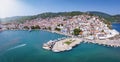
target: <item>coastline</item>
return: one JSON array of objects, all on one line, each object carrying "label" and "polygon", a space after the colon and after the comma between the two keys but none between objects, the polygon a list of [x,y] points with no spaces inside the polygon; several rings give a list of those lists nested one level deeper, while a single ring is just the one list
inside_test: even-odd
[{"label": "coastline", "polygon": [[[43,49],[54,51],[52,52],[61,52],[69,50],[71,50],[74,46],[79,45],[80,45],[81,42],[88,43],[98,44],[99,45],[113,47],[120,47],[120,34],[110,38],[101,40],[99,39],[91,40],[83,38],[78,37],[74,37],[72,34],[72,36],[68,35],[66,35],[63,33],[55,31],[54,33],[61,34],[67,36],[71,36],[69,38],[66,38],[55,41],[55,42],[51,49],[49,47],[50,46],[44,46],[43,44]],[[66,39],[69,40],[73,39],[76,41],[72,43],[70,45],[66,45],[64,44],[66,40]],[[48,47],[50,49],[48,49],[44,48],[44,47]],[[48,31],[51,32],[53,31]],[[49,43],[50,41],[47,42]],[[54,42],[53,40],[52,42]],[[46,44],[45,42],[44,44]],[[117,39],[117,37],[118,37],[118,38]],[[71,45],[72,45],[72,46],[71,47]],[[49,45],[49,44],[48,44],[48,45]]]},{"label": "coastline", "polygon": [[[119,38],[116,39],[116,36],[114,36],[113,39],[109,39],[99,40],[90,40],[83,38],[78,37],[74,37],[73,35],[61,33],[62,32],[54,31],[47,30],[37,29],[33,29],[30,31],[36,30],[40,30],[49,32],[58,34],[68,36],[67,38],[61,38],[57,39],[59,40],[55,40],[55,42],[51,50],[51,51],[55,52],[59,52],[69,50],[71,50],[74,46],[79,45],[80,45],[81,42],[87,43],[91,43],[100,45],[105,46],[116,47],[120,47],[120,36],[119,34],[117,37],[119,36]],[[64,45],[63,46],[62,44],[64,43],[66,39],[68,40],[72,39],[76,40],[76,43],[71,43],[71,45],[66,45],[68,46]],[[57,47],[60,46],[60,45],[62,45],[62,46],[61,47]],[[16,29],[15,31],[18,30],[20,29]],[[49,50],[51,49],[46,49]],[[14,31],[13,29],[12,31]],[[44,47],[44,45],[42,46]],[[5,31],[6,31],[6,30],[5,29]],[[29,30],[28,29],[28,31],[29,31]],[[45,49],[46,48],[44,48],[44,49]],[[57,49],[58,49],[58,50],[57,51]]]},{"label": "coastline", "polygon": [[[47,50],[50,50],[54,52],[60,52],[64,51],[71,50],[74,46],[79,45],[83,42],[84,43],[91,43],[100,45],[104,46],[115,47],[120,47],[120,38],[119,39],[115,39],[111,40],[110,39],[98,40],[90,40],[82,38],[74,38],[70,37],[68,38],[62,39],[55,41],[55,43],[51,49],[45,49]],[[73,42],[69,45],[67,45],[64,43],[71,40],[74,40],[74,42]],[[43,45],[43,46],[44,50],[45,48],[44,47],[48,47],[49,48],[49,46],[46,46]],[[49,43],[52,41],[48,41],[48,44],[49,45]],[[120,35],[118,36],[120,37]],[[52,42],[54,42],[53,40]],[[45,44],[46,44],[46,43],[45,42]]]}]

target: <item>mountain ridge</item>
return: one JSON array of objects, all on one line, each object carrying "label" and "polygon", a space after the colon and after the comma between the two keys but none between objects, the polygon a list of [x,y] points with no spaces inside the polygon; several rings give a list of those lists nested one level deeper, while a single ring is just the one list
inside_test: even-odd
[{"label": "mountain ridge", "polygon": [[5,22],[17,22],[22,23],[27,20],[30,20],[38,18],[45,18],[52,17],[65,16],[72,16],[84,14],[94,15],[104,18],[109,21],[112,22],[120,22],[120,14],[114,15],[110,15],[106,13],[103,12],[93,11],[82,12],[78,11],[74,11],[70,12],[56,12],[58,13],[48,12],[39,14],[30,16],[17,16],[4,18],[0,19],[0,21]]}]

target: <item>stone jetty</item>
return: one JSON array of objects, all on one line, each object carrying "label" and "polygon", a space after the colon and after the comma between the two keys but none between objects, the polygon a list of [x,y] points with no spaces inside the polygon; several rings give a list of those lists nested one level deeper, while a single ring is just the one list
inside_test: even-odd
[{"label": "stone jetty", "polygon": [[87,42],[97,44],[107,46],[116,47],[120,47],[120,39],[114,40],[116,39],[112,40],[108,39],[101,40],[97,39],[99,40],[84,40],[84,42]]},{"label": "stone jetty", "polygon": [[80,44],[83,40],[79,38],[67,38],[63,39],[58,39],[57,43],[56,41],[54,45],[52,43],[53,47],[51,49],[51,41],[44,44],[43,47],[44,49],[51,50],[54,52],[60,52],[70,50],[75,46]]},{"label": "stone jetty", "polygon": [[85,42],[90,43],[92,43],[105,46],[116,47],[120,47],[120,35],[118,35],[112,38],[105,39],[99,40],[101,39],[96,39],[92,40],[83,38],[77,38],[79,37],[74,38],[70,37],[71,38],[60,38],[56,40],[47,42],[48,43],[44,43],[43,48],[49,50],[50,50],[54,52],[59,52],[71,50],[74,46],[78,45],[82,42],[87,43]]},{"label": "stone jetty", "polygon": [[59,52],[63,51],[70,50],[75,46],[80,44],[82,41],[82,39],[76,38],[67,38],[63,40],[61,40],[55,43],[54,47],[52,49],[53,52]]}]

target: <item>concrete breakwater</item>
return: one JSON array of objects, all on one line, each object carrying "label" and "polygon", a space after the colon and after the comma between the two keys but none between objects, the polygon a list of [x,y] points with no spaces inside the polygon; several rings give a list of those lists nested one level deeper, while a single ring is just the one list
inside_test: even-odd
[{"label": "concrete breakwater", "polygon": [[[44,49],[51,50],[54,52],[58,52],[70,50],[75,46],[80,44],[83,40],[79,38],[60,38],[62,39],[58,39],[57,41],[50,41],[44,44],[43,47]],[[56,43],[53,43],[54,42]],[[52,47],[51,48],[51,46],[52,46]]]},{"label": "concrete breakwater", "polygon": [[75,46],[80,44],[82,42],[87,43],[85,42],[90,43],[92,43],[106,46],[116,47],[120,47],[120,35],[117,36],[117,37],[106,39],[101,40],[97,39],[91,40],[83,38],[70,38],[72,37],[68,38],[61,38],[55,41],[50,41],[44,44],[43,47],[44,49],[51,50],[54,52],[60,52],[70,50]]},{"label": "concrete breakwater", "polygon": [[120,47],[120,35],[116,35],[116,36],[106,39],[101,40],[97,39],[93,40],[84,39],[84,42],[87,42],[97,44],[106,46],[115,47]]},{"label": "concrete breakwater", "polygon": [[100,45],[113,47],[120,47],[120,39],[116,40],[104,39],[106,40],[84,40],[85,44],[86,42],[90,43],[99,44]]}]

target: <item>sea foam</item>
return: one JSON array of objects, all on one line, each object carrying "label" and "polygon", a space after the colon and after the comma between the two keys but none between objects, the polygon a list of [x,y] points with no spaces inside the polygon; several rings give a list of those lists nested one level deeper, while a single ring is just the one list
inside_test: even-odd
[{"label": "sea foam", "polygon": [[20,44],[22,45],[18,45],[7,50],[12,50],[18,48],[19,48],[27,45],[25,44]]}]

